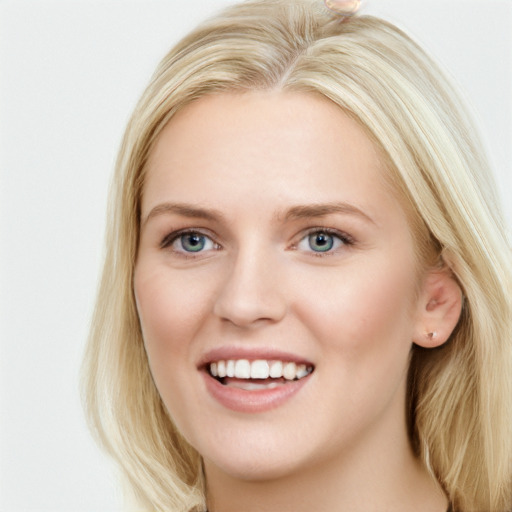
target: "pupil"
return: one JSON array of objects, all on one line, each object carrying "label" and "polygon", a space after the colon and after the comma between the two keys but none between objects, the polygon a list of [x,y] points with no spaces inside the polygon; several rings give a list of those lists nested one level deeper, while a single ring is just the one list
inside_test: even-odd
[{"label": "pupil", "polygon": [[197,234],[189,234],[181,236],[181,242],[183,247],[186,251],[193,252],[197,252],[203,249],[205,244],[205,237],[201,235]]},{"label": "pupil", "polygon": [[326,233],[316,233],[309,237],[310,246],[314,251],[319,252],[325,252],[330,250],[333,246],[333,237]]}]

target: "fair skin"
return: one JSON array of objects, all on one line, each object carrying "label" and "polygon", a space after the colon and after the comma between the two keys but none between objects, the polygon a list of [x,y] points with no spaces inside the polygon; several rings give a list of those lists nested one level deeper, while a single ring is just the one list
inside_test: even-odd
[{"label": "fair skin", "polygon": [[[419,268],[408,220],[394,193],[384,182],[385,171],[377,150],[358,125],[327,99],[306,93],[253,92],[205,97],[184,108],[164,129],[151,153],[141,204],[141,236],[134,278],[134,288],[148,358],[156,386],[176,426],[204,458],[209,512],[394,511],[445,512],[448,503],[440,488],[414,456],[408,441],[405,412],[406,377],[412,341],[429,347],[443,343],[454,329],[460,310],[460,293],[448,273]],[[265,376],[212,377],[226,360],[241,361],[246,366],[257,360]],[[266,378],[271,364],[297,362],[295,380]],[[437,331],[433,339],[426,333]]]}]

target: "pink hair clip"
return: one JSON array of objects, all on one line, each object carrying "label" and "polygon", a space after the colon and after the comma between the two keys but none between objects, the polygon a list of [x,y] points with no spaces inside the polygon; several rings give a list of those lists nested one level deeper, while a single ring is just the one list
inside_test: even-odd
[{"label": "pink hair clip", "polygon": [[357,13],[359,9],[361,4],[361,0],[324,0],[325,6],[330,10],[341,16],[348,17],[352,16]]}]

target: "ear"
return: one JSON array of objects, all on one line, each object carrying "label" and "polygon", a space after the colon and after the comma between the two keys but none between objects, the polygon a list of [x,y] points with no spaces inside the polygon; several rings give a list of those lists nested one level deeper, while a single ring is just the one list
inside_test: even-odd
[{"label": "ear", "polygon": [[417,345],[427,348],[431,348],[439,346],[446,342],[457,325],[462,309],[462,292],[452,273],[447,266],[441,269],[437,268],[428,272],[424,279],[418,305],[418,313],[413,340]]}]

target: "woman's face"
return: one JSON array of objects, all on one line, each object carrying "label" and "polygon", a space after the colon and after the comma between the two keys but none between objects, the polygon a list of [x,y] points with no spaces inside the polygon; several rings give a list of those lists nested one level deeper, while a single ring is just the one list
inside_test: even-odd
[{"label": "woman's face", "polygon": [[245,479],[273,478],[331,462],[388,443],[391,451],[406,440],[405,384],[411,340],[419,322],[417,298],[419,275],[412,238],[404,211],[383,178],[385,171],[374,146],[358,125],[327,99],[307,93],[257,92],[203,97],[177,114],[163,130],[151,155],[142,199],[140,244],[134,282],[138,310],[151,371],[163,401],[177,427],[204,458],[206,469]]}]

